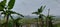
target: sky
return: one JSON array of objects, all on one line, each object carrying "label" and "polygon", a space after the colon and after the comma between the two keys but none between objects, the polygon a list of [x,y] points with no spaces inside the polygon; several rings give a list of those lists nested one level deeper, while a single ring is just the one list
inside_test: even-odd
[{"label": "sky", "polygon": [[[50,10],[50,15],[60,15],[60,0],[16,0],[15,5],[13,9],[13,11],[17,12],[24,15],[28,15],[35,16],[31,13],[37,11],[38,7],[39,9],[41,5],[42,6],[43,4],[43,6],[46,5],[46,7],[43,12],[44,15],[47,15],[48,11],[49,8]],[[1,1],[2,0],[0,0],[0,1]]]}]

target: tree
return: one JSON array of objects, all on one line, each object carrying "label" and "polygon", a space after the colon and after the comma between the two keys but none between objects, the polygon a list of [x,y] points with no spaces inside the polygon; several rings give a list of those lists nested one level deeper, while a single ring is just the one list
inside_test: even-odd
[{"label": "tree", "polygon": [[49,15],[50,9],[48,9],[48,14],[46,18],[46,27],[49,27]]},{"label": "tree", "polygon": [[49,15],[50,9],[48,9],[48,14],[46,18],[46,27],[53,27],[52,20],[54,19],[52,18],[56,16]]},{"label": "tree", "polygon": [[[11,14],[15,14],[19,15],[23,17],[24,16],[20,14],[15,12],[16,11],[12,11],[13,8],[15,3],[15,0],[10,0],[7,5],[6,2],[7,4],[7,0],[3,0],[0,4],[0,11],[2,11],[1,15],[2,14],[4,14],[4,15],[6,18],[6,23],[5,27],[9,27],[7,26],[8,24],[9,15],[11,18]],[[12,19],[13,19],[13,18],[12,17]]]},{"label": "tree", "polygon": [[49,19],[49,27],[53,27],[53,22],[52,24],[53,17],[54,17],[56,16],[51,16],[50,14]]},{"label": "tree", "polygon": [[34,14],[35,14],[39,16],[41,27],[45,26],[42,24],[44,24],[43,17],[44,15],[42,13],[46,6],[41,6],[38,10],[38,11],[31,13]]}]

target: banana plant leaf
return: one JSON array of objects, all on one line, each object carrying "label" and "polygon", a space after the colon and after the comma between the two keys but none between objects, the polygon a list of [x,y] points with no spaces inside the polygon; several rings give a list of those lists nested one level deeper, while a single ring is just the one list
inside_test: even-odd
[{"label": "banana plant leaf", "polygon": [[6,3],[6,0],[4,0],[0,2],[0,11],[3,11],[5,7]]},{"label": "banana plant leaf", "polygon": [[31,13],[34,14],[38,15],[40,13],[36,12]]},{"label": "banana plant leaf", "polygon": [[22,16],[20,17],[25,17],[21,14],[17,13],[13,11],[8,11],[12,14],[16,14]]},{"label": "banana plant leaf", "polygon": [[40,6],[42,7],[38,8],[38,12],[41,13],[42,13],[44,9],[46,6]]},{"label": "banana plant leaf", "polygon": [[10,10],[14,7],[15,1],[16,0],[10,0],[8,4],[8,9]]}]

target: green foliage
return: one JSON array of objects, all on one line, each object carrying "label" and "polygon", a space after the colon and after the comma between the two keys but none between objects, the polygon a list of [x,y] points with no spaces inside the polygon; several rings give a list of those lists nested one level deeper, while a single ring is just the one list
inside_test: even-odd
[{"label": "green foliage", "polygon": [[4,0],[0,2],[0,11],[3,11],[5,7],[6,3],[6,0]]},{"label": "green foliage", "polygon": [[[42,14],[42,13],[46,6],[41,6],[40,9],[39,7],[37,11],[32,13],[33,14],[39,15],[38,16],[40,20],[39,21],[37,21],[37,25],[39,25],[38,22],[40,21],[41,23],[40,22],[41,26],[42,27],[44,26],[43,16],[44,17],[46,16]],[[38,27],[39,27],[40,26],[38,26]]]},{"label": "green foliage", "polygon": [[49,15],[49,19],[52,20],[54,19],[52,18],[56,16]]},{"label": "green foliage", "polygon": [[[24,17],[24,16],[20,14],[15,12],[16,11],[11,11],[11,10],[13,7],[15,3],[15,0],[10,0],[8,4],[8,6],[6,4],[6,1],[8,0],[3,0],[0,4],[0,11],[4,11],[0,14],[4,14],[6,17],[6,15],[10,15],[11,17],[11,14],[16,14],[21,16]],[[5,6],[6,6],[7,6],[6,8]],[[7,10],[7,8],[8,8],[8,9]]]},{"label": "green foliage", "polygon": [[17,13],[14,11],[7,11],[11,14],[16,14],[21,16],[24,17],[22,14]]},{"label": "green foliage", "polygon": [[53,17],[54,17],[56,16],[49,15],[50,9],[48,9],[48,14],[46,18],[46,26],[51,27],[53,27],[53,22],[52,24]]},{"label": "green foliage", "polygon": [[38,10],[39,14],[40,12],[41,14],[46,6],[41,6]]},{"label": "green foliage", "polygon": [[38,15],[40,13],[36,12],[31,13],[34,14]]},{"label": "green foliage", "polygon": [[16,0],[10,0],[8,4],[8,9],[10,10],[14,7],[15,1]]},{"label": "green foliage", "polygon": [[40,15],[43,11],[46,6],[40,6],[42,7],[38,8],[38,11],[31,13],[34,14]]},{"label": "green foliage", "polygon": [[[8,4],[8,7],[6,4],[7,0],[2,0],[4,1],[0,2],[0,9],[1,11],[8,8],[8,10],[10,10],[14,7],[15,1],[16,0],[10,0]],[[6,5],[7,7],[5,7]]]},{"label": "green foliage", "polygon": [[[8,19],[10,16],[12,20],[13,19],[14,22],[14,20],[12,16],[11,14],[16,14],[22,16],[20,17],[25,17],[23,15],[15,12],[16,11],[11,11],[11,9],[13,9],[15,2],[15,0],[11,0],[8,2],[8,6],[6,3],[7,3],[7,0],[2,0],[4,1],[0,2],[0,11],[2,11],[1,15],[2,14],[4,14],[5,17],[7,17],[6,20],[6,27],[8,24]],[[17,18],[17,20],[18,20],[18,19]],[[15,19],[15,21],[16,21],[16,20]]]}]

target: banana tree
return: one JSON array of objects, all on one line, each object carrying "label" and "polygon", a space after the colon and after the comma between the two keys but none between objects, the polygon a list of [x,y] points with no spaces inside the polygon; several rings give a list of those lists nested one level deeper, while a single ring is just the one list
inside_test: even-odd
[{"label": "banana tree", "polygon": [[[23,17],[24,16],[20,14],[15,12],[16,11],[10,11],[13,9],[15,2],[15,0],[10,0],[7,5],[6,2],[7,4],[7,0],[2,0],[4,1],[0,2],[0,11],[1,11],[3,12],[1,13],[2,15],[3,13],[6,18],[6,23],[5,27],[9,27],[7,26],[8,24],[9,15],[11,18],[11,14],[15,14],[19,15]],[[12,19],[13,19],[13,18],[12,17]]]},{"label": "banana tree", "polygon": [[49,27],[49,15],[50,9],[48,9],[48,14],[46,18],[46,27]]},{"label": "banana tree", "polygon": [[39,26],[43,27],[44,21],[43,22],[43,17],[44,15],[42,13],[46,6],[41,6],[38,10],[38,11],[31,13],[34,14],[38,15],[39,19],[40,19],[40,23],[41,25]]},{"label": "banana tree", "polygon": [[53,17],[54,17],[56,16],[51,16],[50,14],[49,19],[49,27],[53,27],[53,22],[52,24]]},{"label": "banana tree", "polygon": [[54,19],[52,18],[56,16],[49,15],[50,9],[48,9],[48,14],[46,18],[46,27],[53,27],[52,20]]},{"label": "banana tree", "polygon": [[45,21],[48,21],[46,23],[46,27],[53,27],[53,22],[52,24],[53,17],[56,17],[54,16],[50,15],[46,18],[49,18]]}]

